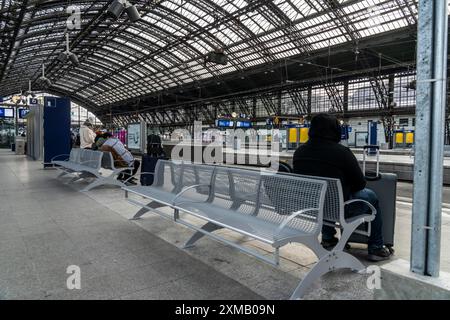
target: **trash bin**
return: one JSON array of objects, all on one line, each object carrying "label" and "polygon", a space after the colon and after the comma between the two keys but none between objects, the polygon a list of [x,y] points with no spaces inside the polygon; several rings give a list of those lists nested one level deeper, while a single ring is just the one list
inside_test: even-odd
[{"label": "trash bin", "polygon": [[15,152],[15,143],[11,143],[11,151],[14,152]]},{"label": "trash bin", "polygon": [[25,139],[24,139],[21,137],[17,137],[15,143],[15,153],[18,155],[24,155],[25,153]]},{"label": "trash bin", "polygon": [[389,148],[389,143],[381,143],[380,146],[380,150],[388,150]]}]

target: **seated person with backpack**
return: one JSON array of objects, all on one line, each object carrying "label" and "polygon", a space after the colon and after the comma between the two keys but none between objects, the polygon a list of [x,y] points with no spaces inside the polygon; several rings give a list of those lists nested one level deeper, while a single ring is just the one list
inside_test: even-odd
[{"label": "seated person with backpack", "polygon": [[[312,119],[309,134],[309,141],[296,150],[293,159],[293,171],[297,174],[334,178],[340,179],[342,185],[345,201],[352,199],[361,199],[367,201],[373,205],[377,211],[376,217],[371,223],[371,233],[368,242],[368,259],[371,261],[380,261],[390,259],[391,253],[384,245],[382,231],[382,220],[377,195],[371,190],[366,187],[366,181],[356,158],[350,149],[340,144],[341,136],[341,129],[337,118],[331,115],[325,114],[319,114]],[[322,246],[326,248],[330,248],[336,245],[339,240],[335,237],[336,229],[330,226],[324,225],[322,229]],[[357,203],[352,206],[347,206],[345,210],[346,218],[356,214],[364,214],[370,212],[367,205]]]},{"label": "seated person with backpack", "polygon": [[150,134],[147,138],[147,155],[152,156],[150,157],[155,157],[163,159],[167,158],[166,157],[166,155],[163,149],[161,139],[158,135],[154,134]]},{"label": "seated person with backpack", "polygon": [[102,136],[104,140],[100,147],[100,150],[103,151],[111,152],[115,162],[115,167],[132,167],[134,170],[127,170],[119,175],[118,180],[124,181],[126,180],[129,182],[133,183],[134,178],[130,178],[136,174],[140,166],[140,161],[135,159],[134,158],[130,151],[128,151],[122,142],[118,139],[113,137],[111,133],[106,133]]}]

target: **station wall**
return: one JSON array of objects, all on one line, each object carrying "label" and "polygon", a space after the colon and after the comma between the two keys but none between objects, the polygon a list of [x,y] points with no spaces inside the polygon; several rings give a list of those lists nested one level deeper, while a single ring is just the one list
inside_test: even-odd
[{"label": "station wall", "polygon": [[[358,117],[356,118],[352,118],[348,120],[348,123],[351,128],[351,132],[349,134],[349,140],[348,142],[349,146],[361,146],[364,135],[367,134],[368,129],[367,129],[369,121],[378,121],[378,129],[377,140],[378,144],[386,143],[384,131],[384,127],[380,117]],[[395,129],[415,130],[415,115],[403,115],[401,116],[394,116]]]}]

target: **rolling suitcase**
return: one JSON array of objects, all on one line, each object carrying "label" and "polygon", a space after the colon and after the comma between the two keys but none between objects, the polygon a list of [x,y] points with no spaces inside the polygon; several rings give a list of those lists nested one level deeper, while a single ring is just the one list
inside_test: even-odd
[{"label": "rolling suitcase", "polygon": [[[382,226],[384,243],[389,250],[393,253],[396,212],[396,201],[397,179],[397,175],[392,173],[379,173],[379,146],[365,146],[363,156],[363,171],[367,181],[366,187],[372,190],[377,194],[379,201],[379,206],[381,211],[383,227]],[[377,159],[375,172],[366,172],[366,150],[376,150]],[[349,242],[360,243],[367,243],[368,238],[367,236],[355,233],[350,238]]]}]

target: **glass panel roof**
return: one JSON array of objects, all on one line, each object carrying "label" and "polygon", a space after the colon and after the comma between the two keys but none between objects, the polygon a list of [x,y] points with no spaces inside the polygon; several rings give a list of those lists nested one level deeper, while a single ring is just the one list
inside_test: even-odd
[{"label": "glass panel roof", "polygon": [[[278,60],[357,40],[414,24],[417,18],[417,0],[338,0],[332,1],[314,0],[161,0],[154,2],[147,0],[130,0],[139,10],[142,19],[134,23],[127,19],[125,13],[116,21],[106,18],[104,14],[111,1],[71,1],[50,1],[37,4],[28,3],[22,21],[17,25],[18,31],[8,61],[4,61],[7,71],[0,75],[0,95],[7,95],[27,85],[28,78],[35,82],[40,75],[42,63],[46,65],[46,76],[60,89],[64,88],[68,95],[80,96],[99,106],[145,95],[206,79],[219,79],[223,75],[234,71],[244,72],[247,68],[274,63]],[[65,32],[69,33],[71,51],[79,57],[80,65],[74,66],[58,62],[57,57],[65,48]],[[81,10],[81,30],[66,30],[67,15],[66,10],[69,4]],[[205,54],[217,49],[221,49],[230,57],[227,65],[204,65]],[[4,0],[1,9],[6,10],[13,5],[20,5],[22,1]],[[0,32],[6,27],[2,21]]]}]

